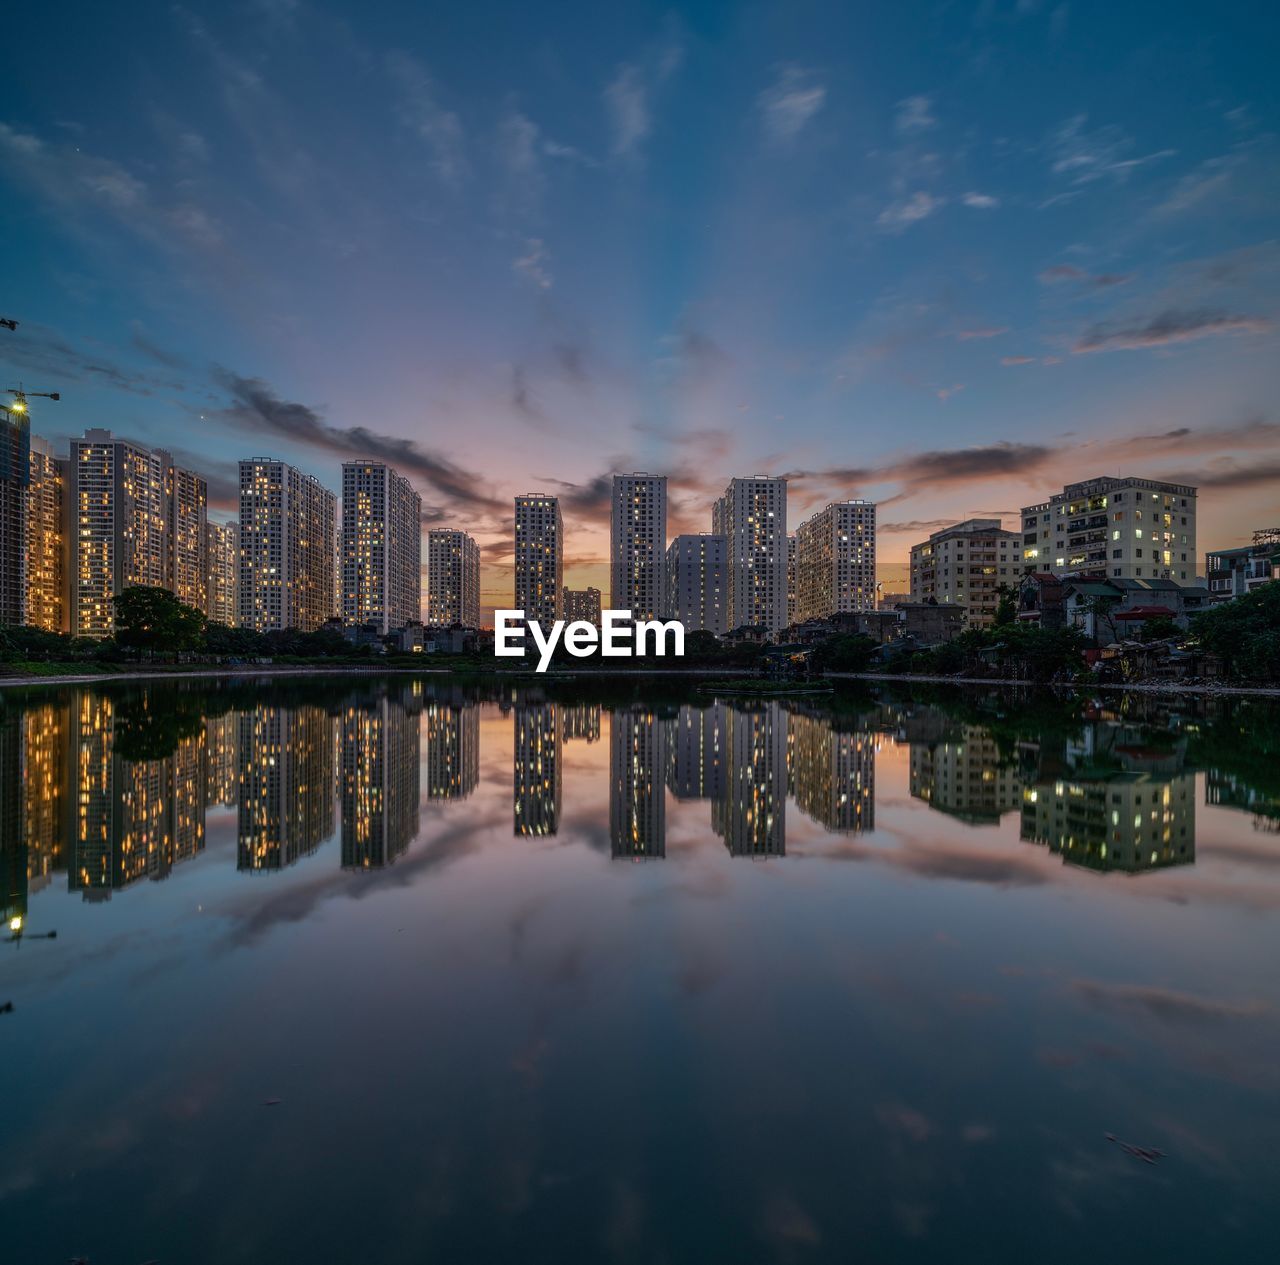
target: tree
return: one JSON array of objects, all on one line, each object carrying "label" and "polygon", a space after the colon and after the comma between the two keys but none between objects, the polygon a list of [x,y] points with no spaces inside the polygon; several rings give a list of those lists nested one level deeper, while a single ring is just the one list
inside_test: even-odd
[{"label": "tree", "polygon": [[1182,636],[1182,630],[1173,619],[1167,616],[1157,616],[1144,621],[1141,630],[1139,639],[1146,643],[1174,639]]},{"label": "tree", "polygon": [[1270,582],[1249,593],[1192,617],[1192,633],[1203,649],[1220,657],[1225,673],[1260,680],[1280,680],[1280,582]]},{"label": "tree", "polygon": [[201,648],[205,617],[199,610],[180,601],[173,593],[161,588],[146,586],[129,586],[112,599],[115,609],[115,640],[119,646],[140,651],[176,652]]},{"label": "tree", "polygon": [[877,649],[877,643],[870,638],[860,634],[844,634],[829,638],[816,647],[812,656],[814,666],[820,671],[865,672]]},{"label": "tree", "polygon": [[1009,585],[1001,583],[998,588],[998,602],[993,618],[993,625],[999,627],[1011,624],[1015,621],[1017,614],[1017,591]]}]

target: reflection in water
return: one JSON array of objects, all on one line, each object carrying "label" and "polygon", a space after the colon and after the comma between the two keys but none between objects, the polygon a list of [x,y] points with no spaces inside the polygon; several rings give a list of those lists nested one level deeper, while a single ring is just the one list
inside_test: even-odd
[{"label": "reflection in water", "polygon": [[557,833],[560,817],[562,785],[562,771],[559,752],[560,730],[559,707],[549,702],[534,703],[520,702],[515,706],[513,776],[514,832],[520,836],[552,836]]},{"label": "reflection in water", "polygon": [[371,702],[352,703],[344,710],[341,720],[342,815],[342,868],[347,869],[375,869],[391,864],[405,851],[419,830],[420,732],[419,713],[384,696]]},{"label": "reflection in water", "polygon": [[788,778],[787,716],[778,702],[771,701],[755,707],[731,708],[726,727],[727,784],[725,796],[712,803],[712,825],[732,856],[782,856],[785,852],[785,813]]},{"label": "reflection in water", "polygon": [[267,871],[284,869],[314,850],[333,833],[335,770],[333,718],[318,706],[302,705],[292,708],[263,704],[241,713],[238,719],[239,801],[238,869],[250,871]]},{"label": "reflection in water", "polygon": [[727,790],[726,762],[728,754],[726,732],[728,710],[724,704],[718,702],[709,707],[702,708],[684,707],[670,724],[671,732],[667,745],[667,786],[678,800],[723,800]]},{"label": "reflection in water", "polygon": [[853,731],[835,728],[829,719],[807,714],[792,713],[789,720],[790,790],[798,808],[831,832],[850,833],[872,830],[874,826],[875,737],[867,731]]},{"label": "reflection in water", "polygon": [[234,713],[228,712],[221,715],[208,717],[205,722],[206,738],[207,797],[209,805],[234,807],[239,803],[238,718]]},{"label": "reflection in water", "polygon": [[563,736],[566,741],[580,740],[589,743],[599,741],[601,737],[601,708],[599,704],[583,703],[561,704],[560,709],[563,719]]},{"label": "reflection in water", "polygon": [[479,711],[476,706],[464,704],[460,698],[456,700],[433,700],[426,703],[424,709],[426,756],[425,764],[426,792],[428,800],[445,800],[464,799],[474,791],[479,781],[480,754],[479,737]]},{"label": "reflection in water", "polygon": [[1021,784],[1017,765],[1002,760],[997,742],[981,726],[963,725],[939,741],[911,743],[910,791],[912,795],[925,801],[934,809],[972,824],[997,823],[1005,813],[1016,810],[1021,802]]},{"label": "reflection in water", "polygon": [[612,855],[615,859],[665,858],[665,791],[663,779],[668,722],[647,711],[626,709],[614,712],[611,718],[610,792],[610,831]]}]

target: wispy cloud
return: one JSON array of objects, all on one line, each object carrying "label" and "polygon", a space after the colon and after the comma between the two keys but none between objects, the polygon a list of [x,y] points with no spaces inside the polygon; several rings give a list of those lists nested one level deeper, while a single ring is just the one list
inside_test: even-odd
[{"label": "wispy cloud", "polygon": [[1271,321],[1258,316],[1234,314],[1204,309],[1192,310],[1167,309],[1147,320],[1128,323],[1098,323],[1086,330],[1073,347],[1073,353],[1078,354],[1117,350],[1138,350],[1162,347],[1212,336],[1230,334],[1261,334],[1271,331]]},{"label": "wispy cloud", "polygon": [[681,65],[684,55],[684,43],[678,32],[673,30],[656,51],[652,52],[639,62],[620,64],[613,78],[604,89],[603,100],[610,119],[612,133],[611,152],[616,159],[635,158],[652,130],[653,99],[658,89]]},{"label": "wispy cloud", "polygon": [[1008,326],[989,326],[985,327],[971,327],[962,329],[956,332],[955,337],[958,341],[985,340],[999,336],[1009,332]]},{"label": "wispy cloud", "polygon": [[1070,264],[1056,264],[1043,269],[1037,275],[1037,280],[1043,285],[1055,285],[1067,283],[1075,283],[1082,287],[1101,289],[1127,284],[1133,280],[1133,273],[1111,273],[1091,274],[1078,266]]},{"label": "wispy cloud", "polygon": [[458,115],[440,104],[432,78],[417,60],[404,52],[391,52],[386,57],[387,69],[399,93],[397,115],[400,123],[424,143],[430,156],[430,165],[441,182],[451,188],[458,188],[468,174],[469,164],[465,151],[463,127]]},{"label": "wispy cloud", "polygon": [[1115,126],[1105,125],[1092,130],[1086,129],[1087,115],[1079,114],[1067,120],[1054,131],[1048,139],[1047,146],[1052,174],[1066,178],[1074,185],[1086,185],[1105,178],[1123,182],[1138,168],[1175,155],[1174,149],[1162,149],[1135,157],[1130,156],[1135,146],[1134,139]]},{"label": "wispy cloud", "polygon": [[526,241],[525,251],[512,263],[513,270],[540,289],[547,290],[552,287],[553,279],[550,270],[550,252],[540,238],[531,238]]},{"label": "wispy cloud", "polygon": [[1154,985],[1128,985],[1089,979],[1078,979],[1071,982],[1072,993],[1096,1009],[1118,1014],[1155,1019],[1180,1025],[1214,1023],[1229,1020],[1255,1018],[1266,1014],[1272,1009],[1266,1001],[1252,999],[1238,1000],[1215,997],[1207,997]]},{"label": "wispy cloud", "polygon": [[877,220],[881,228],[893,232],[900,232],[925,219],[945,205],[945,199],[933,195],[924,191],[917,191],[906,198],[892,203],[882,211]]},{"label": "wispy cloud", "polygon": [[999,199],[995,196],[973,191],[962,194],[960,199],[964,206],[974,209],[993,209],[998,208],[1000,204]]},{"label": "wispy cloud", "polygon": [[911,135],[930,130],[936,126],[937,120],[933,113],[933,100],[927,95],[913,95],[899,101],[895,108],[894,128],[900,135]]},{"label": "wispy cloud", "polygon": [[795,65],[787,65],[780,68],[776,81],[761,93],[758,99],[766,135],[772,142],[785,145],[793,141],[824,104],[827,90],[815,77],[814,72]]}]

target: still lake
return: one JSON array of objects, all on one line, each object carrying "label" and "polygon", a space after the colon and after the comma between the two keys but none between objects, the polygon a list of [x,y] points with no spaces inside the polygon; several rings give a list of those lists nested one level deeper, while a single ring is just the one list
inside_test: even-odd
[{"label": "still lake", "polygon": [[[279,1262],[1013,1262],[1274,1260],[1280,1161],[1280,706],[1268,701],[853,688],[791,701],[715,698],[672,683],[529,683],[314,677],[0,692],[0,890],[8,932],[0,954],[0,1060],[0,1256],[16,1265]],[[1165,1152],[1151,1164],[1119,1143]]]}]

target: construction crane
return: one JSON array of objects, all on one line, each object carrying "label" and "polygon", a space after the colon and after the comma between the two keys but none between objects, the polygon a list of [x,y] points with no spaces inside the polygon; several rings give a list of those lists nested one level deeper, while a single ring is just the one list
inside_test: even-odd
[{"label": "construction crane", "polygon": [[60,392],[27,392],[21,387],[8,389],[8,393],[15,397],[10,405],[0,405],[1,409],[13,416],[24,418],[29,414],[29,398],[46,398],[57,402],[60,398]]}]

